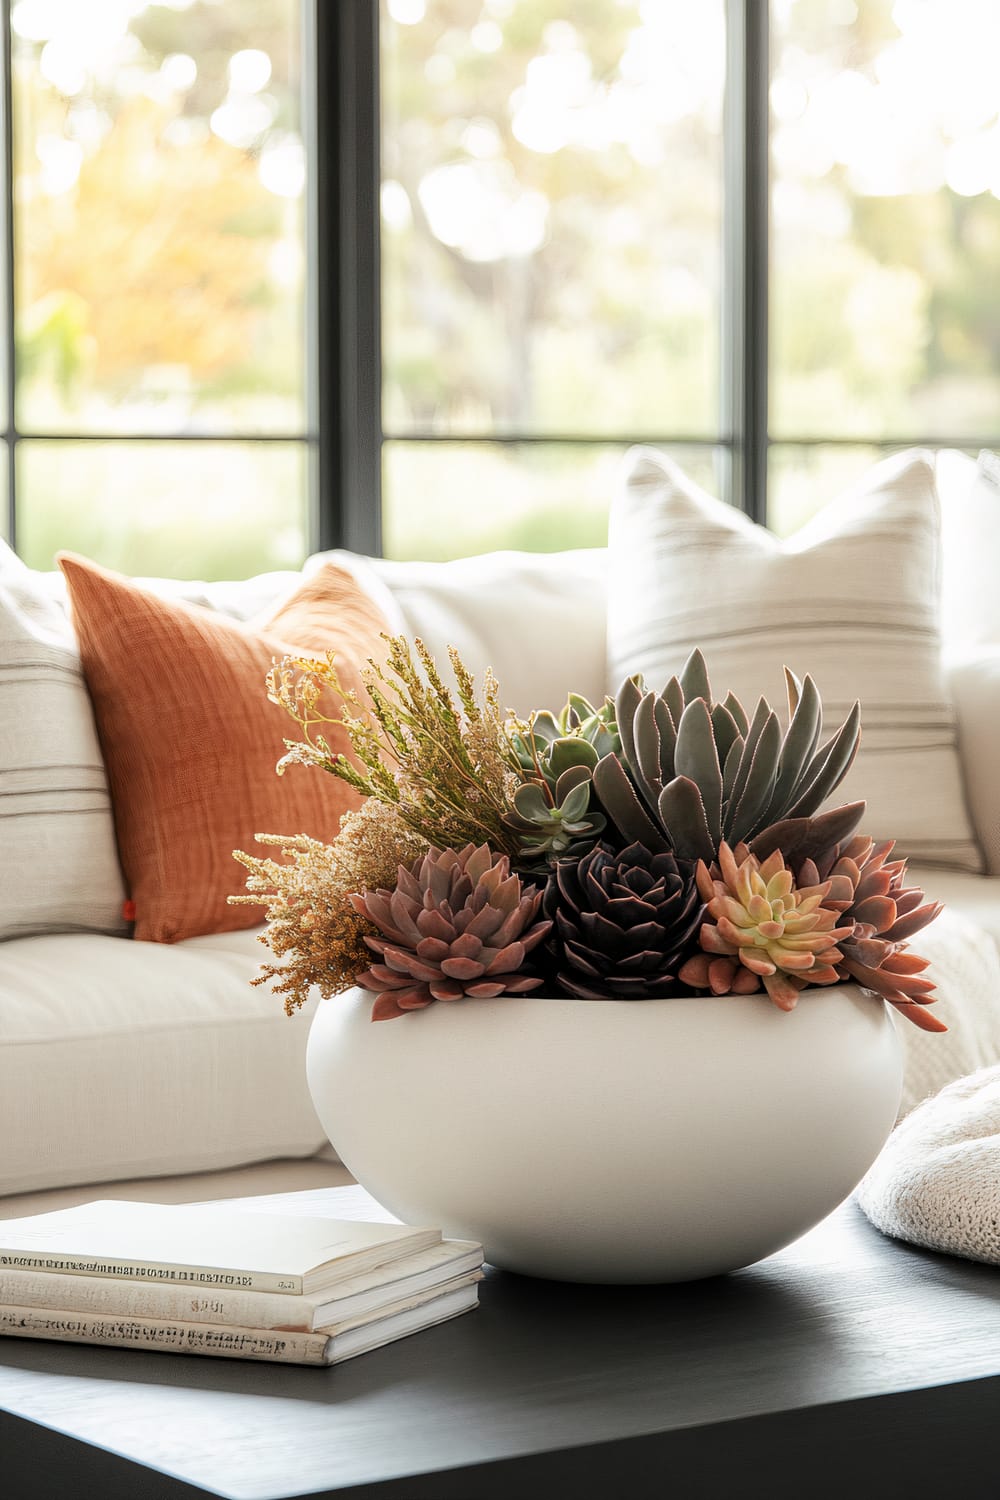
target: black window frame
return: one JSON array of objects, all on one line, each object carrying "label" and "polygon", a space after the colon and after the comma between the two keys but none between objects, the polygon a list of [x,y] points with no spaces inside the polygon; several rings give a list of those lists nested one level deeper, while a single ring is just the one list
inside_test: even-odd
[{"label": "black window frame", "polygon": [[[378,556],[381,551],[383,443],[412,436],[384,431],[381,418],[381,343],[379,265],[380,128],[379,0],[319,1],[317,9],[317,177],[319,384],[318,538],[320,544]],[[766,517],[768,426],[769,3],[752,0],[725,0],[727,61],[724,125],[720,430],[717,438],[664,433],[624,434],[616,441],[702,448],[722,456],[720,484],[722,496],[759,522]],[[515,445],[530,441],[572,446],[591,441],[615,444],[614,435],[536,433],[462,435],[461,442]],[[446,434],[425,441],[452,441]]]},{"label": "black window frame", "polygon": [[[379,0],[301,0],[304,56],[315,64],[305,69],[303,124],[309,151],[306,434],[277,440],[304,442],[309,456],[309,550],[341,547],[370,556],[382,553],[382,445],[399,435],[383,430],[381,399]],[[859,447],[885,452],[911,446],[964,448],[969,452],[992,443],[939,434],[900,435],[877,438],[770,434],[768,396],[769,273],[770,5],[767,0],[725,0],[727,74],[724,112],[720,431],[718,437],[698,438],[669,433],[606,435],[556,433],[462,435],[462,443],[519,444],[527,441],[571,445],[589,442],[696,446],[720,455],[720,490],[723,498],[760,523],[766,523],[769,448]],[[0,104],[5,171],[0,248],[3,256],[2,307],[7,377],[0,436],[6,443],[6,500],[8,535],[16,546],[17,464],[15,290],[10,0],[0,0],[4,52]],[[204,441],[211,434],[31,434],[27,437],[122,441]],[[423,441],[454,441],[447,435],[426,435]],[[249,440],[230,433],[215,440]]]},{"label": "black window frame", "polygon": [[381,551],[381,352],[380,249],[380,89],[378,0],[314,0],[316,110],[314,144],[315,239],[316,387],[320,440],[314,490],[314,537],[320,550],[338,547],[377,557]]},{"label": "black window frame", "polygon": [[[96,443],[122,445],[163,444],[277,445],[302,447],[307,457],[307,549],[316,550],[330,523],[331,510],[322,497],[323,448],[321,389],[334,389],[334,382],[320,380],[327,342],[320,319],[333,317],[328,297],[319,310],[320,290],[329,280],[319,227],[321,192],[318,145],[322,132],[329,138],[334,120],[321,98],[320,39],[325,18],[340,17],[340,0],[299,0],[302,47],[302,130],[309,164],[306,211],[307,268],[305,294],[304,426],[300,431],[265,433],[245,431],[172,431],[20,430],[16,397],[18,360],[16,343],[17,277],[14,159],[13,40],[11,20],[14,0],[0,0],[0,144],[3,190],[0,194],[0,356],[4,380],[0,437],[3,446],[0,515],[5,514],[7,541],[17,551],[18,513],[18,450],[21,442]],[[344,0],[343,11],[357,14],[363,24],[369,16],[377,28],[377,8],[364,0]],[[345,30],[344,41],[355,57],[361,54],[360,38]],[[366,207],[361,183],[345,182],[361,206]],[[377,211],[371,216],[377,254]],[[377,96],[370,105],[377,113]]]}]

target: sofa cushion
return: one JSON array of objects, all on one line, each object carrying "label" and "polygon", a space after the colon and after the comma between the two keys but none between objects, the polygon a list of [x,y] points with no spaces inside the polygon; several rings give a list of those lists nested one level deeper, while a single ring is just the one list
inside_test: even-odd
[{"label": "sofa cushion", "polygon": [[0,823],[3,857],[0,861],[0,939],[56,931],[125,932],[122,907],[125,891],[117,854],[107,780],[76,644],[63,614],[32,571],[0,540]]},{"label": "sofa cushion", "polygon": [[942,633],[948,649],[960,649],[988,643],[1000,644],[1000,591],[997,587],[997,569],[1000,558],[1000,458],[984,450],[976,462],[956,450],[942,450],[937,456],[937,472],[942,511],[943,571],[942,583]]},{"label": "sofa cushion", "polygon": [[364,565],[358,581],[371,592],[373,578],[392,595],[397,617],[394,630],[422,639],[449,676],[447,646],[455,646],[468,667],[478,674],[490,665],[499,681],[503,705],[522,715],[545,706],[557,711],[572,690],[600,704],[604,695],[606,588],[606,552],[600,548],[551,554],[500,552],[445,562],[429,562],[357,559],[341,552],[320,553],[306,562],[305,573],[329,560],[345,566]]},{"label": "sofa cushion", "polygon": [[904,453],[877,465],[857,488],[836,500],[793,537],[784,541],[699,489],[666,457],[651,449],[633,450],[627,480],[612,509],[609,549],[609,691],[630,673],[641,672],[657,688],[679,670],[695,645],[704,651],[718,698],[732,689],[751,712],[758,695],[783,708],[783,666],[814,677],[824,701],[828,728],[845,717],[854,699],[861,699],[863,731],[858,760],[837,793],[838,802],[864,798],[868,805],[862,831],[878,839],[894,838],[903,854],[971,872],[983,866],[964,802],[954,711],[944,683],[938,622],[939,525],[933,466],[923,452]]},{"label": "sofa cushion", "polygon": [[1000,646],[999,642],[992,645],[968,648],[962,653],[949,655],[947,662],[949,687],[958,714],[959,744],[967,803],[983,852],[987,871],[1000,876],[1000,765],[998,761],[998,736],[1000,732]]},{"label": "sofa cushion", "polygon": [[289,1019],[269,988],[249,985],[264,955],[254,930],[192,939],[172,946],[129,942],[113,937],[73,934],[15,939],[0,947],[0,1194],[122,1178],[206,1171],[275,1157],[311,1155],[326,1139],[309,1102],[304,1065],[308,1013]]},{"label": "sofa cushion", "polygon": [[[973,1070],[1000,1059],[1000,948],[995,938],[976,920],[975,911],[984,908],[991,894],[975,887],[992,887],[992,902],[1000,903],[1000,881],[953,872],[910,869],[913,883],[923,883],[927,895],[954,902],[912,940],[911,949],[930,961],[927,973],[937,986],[934,1013],[949,1029],[944,1033],[928,1033],[904,1020],[896,1020],[905,1060],[901,1115],[952,1081]],[[942,875],[951,887],[935,881],[935,875]]]},{"label": "sofa cushion", "polygon": [[[134,908],[136,938],[166,942],[258,924],[259,908],[227,905],[227,897],[243,890],[242,871],[231,856],[235,848],[252,848],[256,832],[303,833],[328,840],[336,835],[342,813],[359,804],[358,795],[335,777],[296,765],[282,780],[274,773],[287,737],[296,738],[295,725],[266,697],[265,676],[273,661],[292,651],[338,650],[344,687],[362,690],[355,663],[359,655],[377,654],[385,621],[348,574],[330,566],[273,616],[268,629],[255,629],[199,608],[168,602],[80,558],[60,558],[68,583],[84,669],[93,703],[112,796],[119,850]],[[333,749],[348,752],[350,744],[343,728],[327,726]]]},{"label": "sofa cushion", "polygon": [[[1000,955],[1000,878],[993,876],[975,876],[932,866],[911,864],[908,869],[908,883],[919,885],[930,899],[942,902],[949,911],[958,913],[991,939]],[[997,1054],[1000,1061],[1000,1035],[997,1036]],[[922,932],[914,945],[919,947],[924,935]],[[936,922],[927,933],[938,931]]]}]

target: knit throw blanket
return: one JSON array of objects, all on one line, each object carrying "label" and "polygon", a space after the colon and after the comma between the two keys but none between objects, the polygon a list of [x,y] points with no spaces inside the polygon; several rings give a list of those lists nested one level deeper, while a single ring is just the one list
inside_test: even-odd
[{"label": "knit throw blanket", "polygon": [[1000,1065],[991,1065],[953,1083],[919,1106],[898,1125],[878,1159],[857,1190],[856,1200],[867,1217],[883,1233],[924,1247],[987,1263],[1000,1264]]}]

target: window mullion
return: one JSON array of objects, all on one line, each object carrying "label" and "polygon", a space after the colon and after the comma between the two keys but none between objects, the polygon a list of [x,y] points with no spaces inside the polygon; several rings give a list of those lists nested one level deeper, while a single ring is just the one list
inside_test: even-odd
[{"label": "window mullion", "polygon": [[13,103],[11,10],[10,0],[0,0],[0,27],[2,31],[3,68],[0,95],[0,126],[3,152],[2,241],[0,256],[2,263],[2,287],[0,291],[4,329],[5,394],[3,424],[6,430],[6,460],[4,480],[7,532],[11,547],[16,547],[16,418],[15,395],[16,369],[15,324],[14,201]]},{"label": "window mullion", "polygon": [[727,38],[727,74],[724,143],[725,154],[721,355],[722,430],[727,444],[727,470],[724,481],[725,497],[759,523],[766,520],[768,427],[769,64],[769,6],[766,0],[726,0]]},{"label": "window mullion", "polygon": [[379,205],[380,201],[378,0],[314,0],[317,105],[315,137],[316,279],[315,298],[317,337],[316,356],[319,445],[317,539],[320,548],[340,546],[377,556],[381,549],[381,372]]}]

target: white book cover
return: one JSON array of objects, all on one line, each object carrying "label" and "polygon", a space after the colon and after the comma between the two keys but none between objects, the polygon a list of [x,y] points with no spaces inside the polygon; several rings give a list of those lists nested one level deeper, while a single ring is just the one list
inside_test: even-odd
[{"label": "white book cover", "polygon": [[398,1300],[432,1290],[462,1274],[478,1270],[483,1261],[483,1246],[471,1241],[447,1240],[340,1281],[328,1291],[315,1296],[255,1291],[224,1287],[201,1287],[175,1283],[0,1267],[0,1304],[74,1312],[163,1319],[258,1328],[308,1331],[372,1312]]},{"label": "white book cover", "polygon": [[100,1200],[72,1208],[0,1223],[0,1271],[17,1269],[256,1291],[313,1294],[352,1276],[442,1241],[440,1230],[354,1220],[239,1211],[224,1204],[166,1205],[113,1200]]},{"label": "white book cover", "polygon": [[[249,1196],[225,1201],[235,1210],[241,1212],[277,1213],[397,1224],[402,1222],[357,1185],[342,1185],[333,1187],[312,1188],[282,1193]],[[217,1206],[217,1200],[209,1200],[208,1206]]]},{"label": "white book cover", "polygon": [[334,1364],[369,1351],[469,1311],[478,1304],[478,1273],[470,1273],[432,1294],[387,1306],[379,1315],[308,1333],[219,1326],[199,1323],[10,1306],[0,1306],[0,1335],[91,1344],[119,1348],[318,1365]]}]

